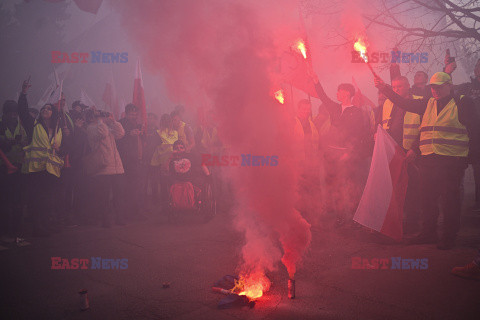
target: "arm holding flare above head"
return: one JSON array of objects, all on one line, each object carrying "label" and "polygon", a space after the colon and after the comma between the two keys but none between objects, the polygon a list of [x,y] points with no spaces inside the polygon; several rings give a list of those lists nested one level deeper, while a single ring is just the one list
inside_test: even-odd
[{"label": "arm holding flare above head", "polygon": [[412,99],[404,98],[394,92],[390,85],[387,85],[377,74],[374,78],[374,83],[377,88],[389,99],[397,106],[409,112],[418,114],[422,115],[425,113],[429,99],[425,98],[421,99]]},{"label": "arm holding flare above head", "polygon": [[328,97],[319,81],[319,79],[317,75],[312,69],[309,70],[309,75],[312,79],[313,82],[315,86],[315,89],[319,98],[325,106],[327,110],[330,114],[334,113],[338,109],[339,103],[336,102],[329,97]]}]

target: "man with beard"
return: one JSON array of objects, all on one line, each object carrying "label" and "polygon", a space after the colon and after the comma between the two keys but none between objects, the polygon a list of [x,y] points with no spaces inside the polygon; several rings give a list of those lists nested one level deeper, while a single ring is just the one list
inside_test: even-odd
[{"label": "man with beard", "polygon": [[[432,92],[432,99],[406,99],[397,94],[378,77],[375,78],[375,84],[394,104],[403,109],[423,116],[420,128],[420,139],[419,146],[421,153],[419,164],[422,195],[422,230],[418,236],[411,241],[412,244],[425,244],[438,242],[436,247],[441,250],[445,250],[453,248],[460,225],[461,207],[461,188],[464,172],[467,166],[467,157],[478,158],[480,144],[477,117],[472,99],[465,96],[458,96],[453,93],[453,85],[450,75],[444,72],[437,72],[432,77],[430,81]],[[439,203],[442,203],[444,220],[442,233],[437,235],[437,222],[439,214]]]}]

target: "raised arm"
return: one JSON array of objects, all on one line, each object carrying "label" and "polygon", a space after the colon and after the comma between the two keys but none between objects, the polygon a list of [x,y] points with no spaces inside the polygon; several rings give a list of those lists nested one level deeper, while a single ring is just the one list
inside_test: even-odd
[{"label": "raised arm", "polygon": [[374,82],[375,80],[375,86],[390,100],[397,106],[409,112],[410,112],[422,115],[425,113],[427,106],[428,102],[428,98],[418,99],[407,99],[402,97],[393,91],[391,87],[385,84],[385,83],[380,77],[375,77]]},{"label": "raised arm", "polygon": [[35,119],[30,114],[28,110],[28,106],[27,95],[28,90],[31,86],[28,80],[24,80],[22,87],[22,90],[18,100],[18,112],[20,121],[26,132],[28,137],[28,140],[31,141],[33,134],[33,130]]}]

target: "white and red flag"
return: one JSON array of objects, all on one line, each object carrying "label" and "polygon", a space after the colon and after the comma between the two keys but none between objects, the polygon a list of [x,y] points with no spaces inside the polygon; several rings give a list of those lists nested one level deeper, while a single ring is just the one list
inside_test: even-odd
[{"label": "white and red flag", "polygon": [[63,87],[63,80],[60,80],[59,84],[54,88],[47,99],[46,103],[50,104],[55,105],[61,100]]},{"label": "white and red flag", "polygon": [[102,98],[103,102],[104,101],[106,108],[107,106],[114,116],[115,119],[119,119],[120,114],[118,97],[116,91],[114,80],[112,75],[106,84]]},{"label": "white and red flag", "polygon": [[93,106],[97,106],[89,96],[83,88],[81,88],[80,101],[80,102],[86,106],[92,107]]},{"label": "white and red flag", "polygon": [[143,83],[143,79],[139,60],[137,60],[134,83],[133,99],[132,103],[139,108],[142,122],[143,125],[146,126],[147,120],[146,104],[145,101]]},{"label": "white and red flag", "polygon": [[408,182],[408,178],[404,151],[384,129],[379,125],[377,129],[376,140],[368,179],[361,199],[353,219],[360,224],[377,231],[396,240],[401,240],[403,231],[402,225],[403,221],[403,209]]}]

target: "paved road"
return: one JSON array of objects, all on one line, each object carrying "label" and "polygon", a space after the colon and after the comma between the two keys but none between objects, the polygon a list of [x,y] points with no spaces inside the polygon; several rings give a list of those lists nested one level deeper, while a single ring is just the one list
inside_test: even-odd
[{"label": "paved road", "polygon": [[[259,300],[253,309],[242,308],[222,310],[217,309],[217,303],[223,296],[211,292],[211,284],[224,275],[234,273],[239,261],[243,238],[232,225],[232,217],[224,211],[206,224],[188,220],[178,225],[170,225],[162,215],[150,215],[146,221],[109,229],[97,227],[82,227],[67,229],[49,238],[32,240],[32,245],[18,248],[13,246],[0,252],[1,319],[431,319],[478,319],[480,312],[480,283],[455,277],[449,274],[452,267],[470,262],[480,244],[480,214],[466,211],[459,247],[448,251],[438,251],[434,245],[408,246],[388,243],[361,229],[346,229],[338,231],[328,228],[313,227],[312,245],[296,275],[297,297],[294,301],[287,298],[287,274],[283,267],[268,275],[273,282],[271,290]],[[89,258],[94,257],[128,259],[128,268],[123,270],[51,270],[51,257],[76,258]],[[428,260],[428,270],[352,270],[352,256],[370,259],[397,257]],[[90,301],[90,310],[81,313],[78,290],[87,288]],[[171,283],[169,288],[161,287],[164,282]],[[467,201],[472,195],[467,193]]]}]

